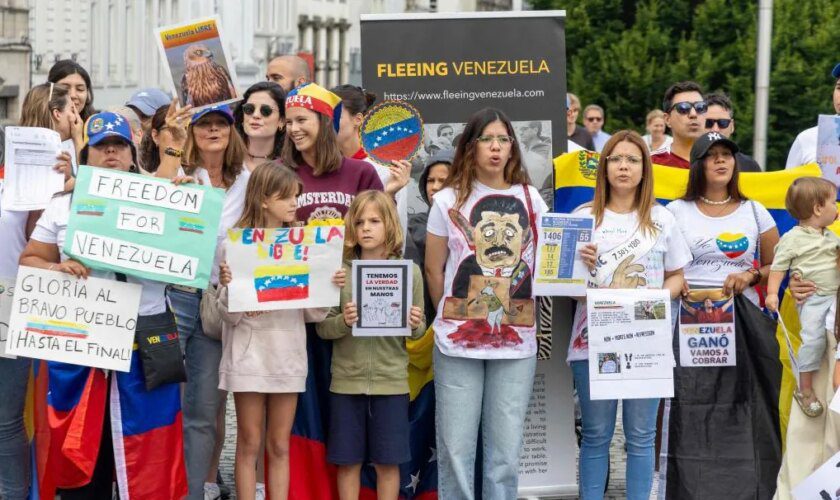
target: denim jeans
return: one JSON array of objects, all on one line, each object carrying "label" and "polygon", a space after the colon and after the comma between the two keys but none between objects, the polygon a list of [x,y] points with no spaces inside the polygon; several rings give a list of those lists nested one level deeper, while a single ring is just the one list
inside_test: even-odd
[{"label": "denim jeans", "polygon": [[522,442],[524,421],[532,389],[536,365],[536,357],[511,360],[487,360],[452,357],[442,354],[436,347],[434,351],[438,469],[438,494],[440,498],[450,500],[471,500],[475,498],[475,472],[479,426],[482,433],[482,482],[481,491],[483,500],[502,500],[515,499],[517,494],[519,459]]},{"label": "denim jeans", "polygon": [[23,500],[27,499],[30,480],[30,456],[29,445],[24,426],[23,413],[30,366],[30,360],[26,358],[8,359],[0,357],[0,500]]},{"label": "denim jeans", "polygon": [[[580,402],[582,422],[582,439],[580,449],[579,471],[580,481],[580,500],[603,499],[606,483],[609,461],[610,445],[614,432],[618,400],[590,400],[589,361],[572,361],[571,366]],[[627,447],[627,468],[626,472],[627,500],[648,500],[651,491],[655,460],[655,449],[656,421],[659,399],[624,399],[622,403],[623,424]]]},{"label": "denim jeans", "polygon": [[199,312],[201,293],[190,293],[169,287],[167,291],[169,302],[175,316],[182,349],[185,354],[187,378],[183,392],[182,408],[183,416],[184,449],[190,500],[203,500],[205,480],[212,461],[217,432],[216,421],[217,415],[222,398],[218,389],[219,381],[219,365],[222,353],[222,346],[220,341],[209,338],[203,333]]}]

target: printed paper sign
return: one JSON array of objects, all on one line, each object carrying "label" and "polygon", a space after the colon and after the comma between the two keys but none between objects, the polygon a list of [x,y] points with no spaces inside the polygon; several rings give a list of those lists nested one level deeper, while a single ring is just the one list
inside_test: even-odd
[{"label": "printed paper sign", "polygon": [[8,329],[14,290],[15,278],[0,278],[0,357],[15,358],[15,356],[6,353],[6,342],[8,334]]},{"label": "printed paper sign", "polygon": [[734,311],[733,297],[724,295],[721,289],[709,289],[707,290],[693,290],[681,301],[679,335],[680,365],[684,367],[725,366],[736,366]]},{"label": "printed paper sign", "polygon": [[216,248],[216,240],[224,195],[222,190],[195,184],[175,185],[169,180],[81,165],[74,190],[64,252],[91,267],[129,274],[143,278],[205,289],[210,276]]},{"label": "printed paper sign", "polygon": [[670,297],[668,290],[650,289],[588,289],[587,294],[589,353],[590,399],[599,400],[673,397],[674,392]]},{"label": "printed paper sign", "polygon": [[54,194],[64,190],[64,174],[54,170],[58,155],[62,148],[59,133],[49,129],[33,127],[5,127],[5,170],[2,197],[3,210],[18,211],[40,210],[45,208]]},{"label": "printed paper sign", "polygon": [[821,466],[813,473],[795,487],[791,492],[796,500],[834,500],[840,497],[840,452],[839,452]]},{"label": "printed paper sign", "polygon": [[548,213],[541,216],[538,222],[539,243],[537,247],[536,262],[537,272],[534,281],[535,294],[542,296],[582,296],[586,295],[588,271],[579,254],[579,249],[584,245],[591,242],[594,220],[591,216],[577,216]]},{"label": "printed paper sign", "polygon": [[181,105],[193,105],[195,112],[208,107],[239,101],[241,97],[237,90],[235,69],[226,50],[219,18],[215,16],[166,27],[159,28],[156,33],[159,48]]},{"label": "printed paper sign", "polygon": [[356,304],[359,319],[352,329],[353,336],[407,336],[411,334],[411,328],[408,321],[413,299],[413,283],[412,262],[408,260],[355,260],[352,264],[352,300]]},{"label": "printed paper sign", "polygon": [[65,273],[21,266],[18,273],[12,305],[7,346],[7,353],[28,357],[129,372],[142,285],[97,278],[79,279]]},{"label": "printed paper sign", "polygon": [[267,229],[253,228],[238,228],[230,229],[225,243],[226,261],[231,270],[232,280],[228,286],[229,308],[230,312],[259,311],[321,307],[331,307],[339,304],[340,289],[332,283],[333,274],[341,268],[344,239],[344,226],[306,226],[300,227]]},{"label": "printed paper sign", "polygon": [[822,177],[828,179],[838,185],[840,185],[840,116],[836,115],[820,115],[818,123],[817,161],[821,168],[822,172]]}]

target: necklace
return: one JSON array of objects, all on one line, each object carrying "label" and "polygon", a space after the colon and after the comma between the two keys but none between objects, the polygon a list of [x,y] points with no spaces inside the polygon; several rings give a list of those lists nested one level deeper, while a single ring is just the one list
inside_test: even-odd
[{"label": "necklace", "polygon": [[702,196],[700,198],[703,202],[709,205],[720,206],[720,205],[724,205],[730,202],[732,198],[730,194],[726,199],[719,201],[714,201]]},{"label": "necklace", "polygon": [[261,159],[266,160],[268,159],[268,155],[258,156],[259,155],[254,155],[249,152],[248,151],[248,156],[253,159]]}]

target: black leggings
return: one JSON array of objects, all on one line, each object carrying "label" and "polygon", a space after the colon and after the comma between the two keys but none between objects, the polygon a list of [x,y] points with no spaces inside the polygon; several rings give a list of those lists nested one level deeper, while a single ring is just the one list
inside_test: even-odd
[{"label": "black leggings", "polygon": [[[109,500],[113,498],[112,494],[115,469],[114,455],[110,419],[110,396],[106,399],[106,405],[101,442],[97,459],[91,480],[88,484],[78,488],[58,490],[61,500]],[[109,379],[108,390],[110,395],[110,385],[113,375]]]}]

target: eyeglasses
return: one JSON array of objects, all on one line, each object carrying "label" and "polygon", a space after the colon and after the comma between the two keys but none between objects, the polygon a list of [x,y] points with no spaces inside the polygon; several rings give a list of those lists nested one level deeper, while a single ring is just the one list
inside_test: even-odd
[{"label": "eyeglasses", "polygon": [[[274,113],[274,109],[270,105],[266,104],[261,104],[259,110],[261,115],[266,118],[270,116]],[[256,110],[256,106],[251,103],[247,103],[242,106],[243,113],[250,116],[254,114]]]},{"label": "eyeglasses", "polygon": [[493,136],[491,135],[483,135],[476,138],[476,140],[481,144],[486,145],[490,145],[494,140],[498,142],[500,146],[511,146],[514,142],[514,138],[510,136],[506,135]]},{"label": "eyeglasses", "polygon": [[720,129],[728,128],[732,121],[732,119],[725,119],[727,118],[719,119],[711,119],[707,118],[705,121],[705,129],[711,129],[716,123]]},{"label": "eyeglasses", "polygon": [[632,155],[612,155],[606,157],[607,162],[611,164],[620,164],[624,162],[631,166],[637,166],[642,164],[642,158],[638,156]]},{"label": "eyeglasses", "polygon": [[585,120],[591,122],[599,122],[603,121],[603,118],[599,116],[596,116],[592,117],[586,117]]},{"label": "eyeglasses", "polygon": [[681,102],[675,103],[670,107],[668,111],[675,110],[680,114],[684,115],[688,115],[692,108],[699,114],[705,114],[708,109],[708,105],[706,101],[702,101],[690,102]]}]

